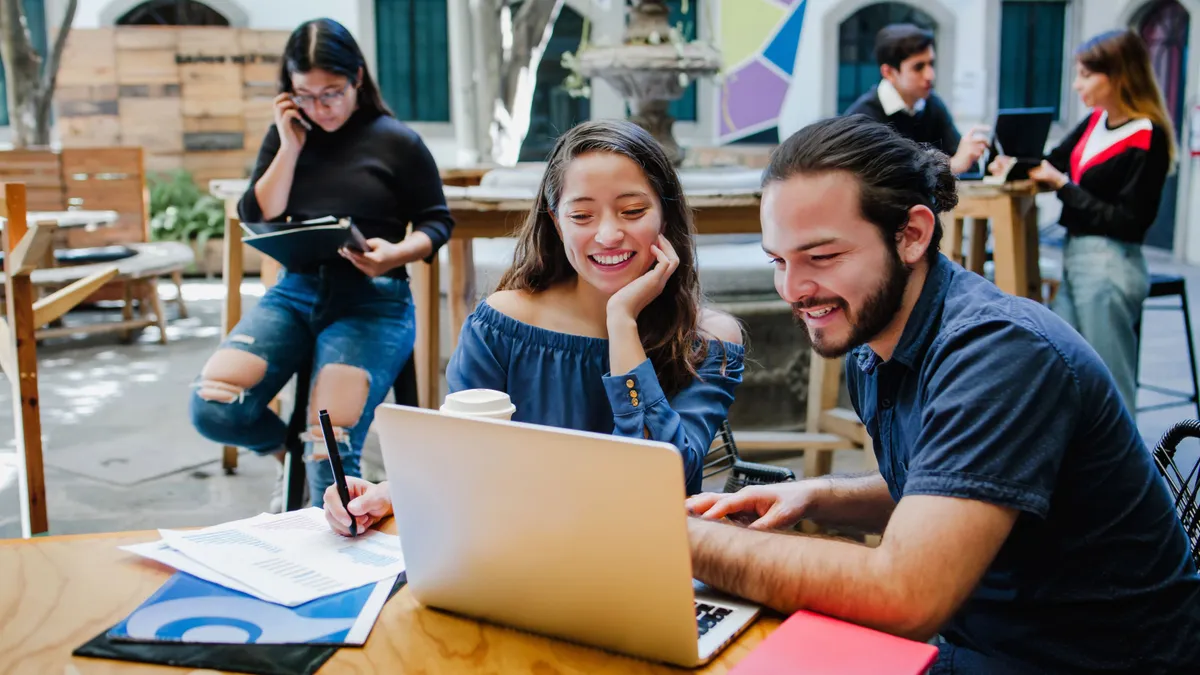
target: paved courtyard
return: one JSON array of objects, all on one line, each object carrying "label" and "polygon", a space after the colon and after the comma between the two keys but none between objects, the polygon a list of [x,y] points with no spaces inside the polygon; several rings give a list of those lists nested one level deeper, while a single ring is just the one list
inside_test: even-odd
[{"label": "paved courtyard", "polygon": [[[219,341],[221,285],[218,281],[192,280],[183,287],[190,318],[175,319],[175,306],[169,302],[169,345],[159,345],[157,328],[146,329],[133,344],[121,344],[114,334],[48,341],[39,348],[41,402],[47,494],[52,534],[61,534],[206,525],[257,514],[266,507],[275,475],[275,460],[242,453],[236,474],[226,475],[220,467],[220,448],[198,436],[189,423],[187,405],[190,384]],[[1177,389],[1189,389],[1182,321],[1178,312],[1148,312],[1142,352],[1142,380]],[[0,389],[0,538],[20,536],[18,497],[15,477],[11,394],[7,382]],[[1151,446],[1172,422],[1195,414],[1194,409],[1179,407],[1139,415],[1139,426]],[[1181,266],[1160,254],[1150,256],[1153,270],[1187,275],[1189,289],[1200,289],[1200,268]],[[857,471],[862,453],[847,450],[835,457],[835,472]],[[70,321],[102,320],[120,312],[109,309],[71,314]],[[261,296],[262,286],[252,279],[242,286],[247,308]],[[1193,290],[1192,322],[1200,328],[1200,290]],[[1145,406],[1165,399],[1143,390],[1140,403]],[[372,436],[367,449],[368,461],[378,453],[377,441]],[[802,460],[782,462],[802,474]],[[174,297],[174,286],[163,284],[163,297]],[[1189,447],[1187,455],[1193,461],[1197,453]]]}]

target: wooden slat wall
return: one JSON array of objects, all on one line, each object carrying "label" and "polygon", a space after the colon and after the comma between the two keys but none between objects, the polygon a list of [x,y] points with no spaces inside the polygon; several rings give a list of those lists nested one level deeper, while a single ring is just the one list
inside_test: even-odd
[{"label": "wooden slat wall", "polygon": [[60,159],[58,154],[48,149],[22,149],[0,152],[0,183],[24,183],[26,187],[26,200],[28,211],[56,211],[65,210],[66,204]]},{"label": "wooden slat wall", "polygon": [[174,170],[183,167],[180,72],[175,59],[180,38],[178,31],[164,27],[124,27],[115,31],[115,42],[118,91],[118,107],[122,145],[143,147],[148,158],[148,170],[158,172]]},{"label": "wooden slat wall", "polygon": [[272,117],[272,102],[278,87],[279,58],[289,32],[207,27],[123,27],[73,30],[69,36],[59,81],[62,94],[56,98],[65,147],[140,146],[145,149],[145,171],[153,173],[182,167],[190,171],[202,190],[211,179],[247,177]]},{"label": "wooden slat wall", "polygon": [[118,103],[117,70],[114,28],[101,28],[86,30],[71,30],[63,53],[57,80],[55,100],[63,144],[78,147],[117,146],[121,140]]}]

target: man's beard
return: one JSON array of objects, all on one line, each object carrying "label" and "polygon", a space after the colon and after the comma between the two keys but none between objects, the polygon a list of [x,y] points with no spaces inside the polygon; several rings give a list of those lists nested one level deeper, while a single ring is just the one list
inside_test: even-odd
[{"label": "man's beard", "polygon": [[823,358],[834,358],[842,356],[851,350],[874,339],[889,325],[900,309],[911,270],[903,264],[895,250],[889,248],[885,272],[878,286],[867,298],[860,309],[852,314],[847,302],[842,297],[818,298],[792,304],[795,321],[806,326],[803,310],[807,308],[832,305],[840,309],[850,327],[850,333],[847,339],[839,343],[824,335],[825,329],[808,329],[811,344],[814,351]]}]

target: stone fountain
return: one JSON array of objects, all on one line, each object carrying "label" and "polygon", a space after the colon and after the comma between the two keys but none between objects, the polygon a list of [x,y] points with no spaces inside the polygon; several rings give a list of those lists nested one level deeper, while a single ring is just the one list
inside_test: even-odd
[{"label": "stone fountain", "polygon": [[630,119],[653,135],[676,165],[682,162],[684,154],[674,137],[672,129],[675,120],[668,112],[669,103],[680,98],[689,84],[697,78],[716,74],[721,68],[720,53],[709,44],[697,41],[685,42],[674,38],[668,19],[669,10],[662,0],[634,0],[622,44],[607,46],[589,46],[579,54],[580,73],[584,76],[599,78],[613,86],[630,104],[634,112]]},{"label": "stone fountain", "polygon": [[[780,300],[774,289],[772,268],[765,261],[757,235],[711,235],[697,237],[697,254],[702,286],[709,302],[740,318],[750,338],[749,362],[730,418],[735,428],[793,428],[803,423],[807,396],[810,353],[805,335],[794,326],[790,307]],[[634,114],[629,119],[653,134],[676,166],[681,164],[685,155],[672,134],[674,120],[667,111],[670,101],[680,98],[691,81],[718,73],[721,67],[720,52],[704,42],[682,42],[672,33],[664,1],[634,0],[621,45],[590,45],[580,50],[577,61],[579,75],[606,80],[628,101]],[[743,167],[683,167],[677,170],[686,195],[755,193],[759,188],[762,171]],[[476,240],[473,247],[478,289],[488,292],[511,262],[514,243],[510,239]],[[545,163],[531,163],[489,171],[482,179],[482,190],[533,196],[545,169]]]}]

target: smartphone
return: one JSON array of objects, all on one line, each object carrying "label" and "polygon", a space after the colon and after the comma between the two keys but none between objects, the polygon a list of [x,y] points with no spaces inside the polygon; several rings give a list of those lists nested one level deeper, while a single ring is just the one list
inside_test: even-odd
[{"label": "smartphone", "polygon": [[302,128],[306,131],[311,131],[312,127],[311,123],[307,119],[303,111],[298,109],[296,110],[300,113],[298,118],[293,118],[293,123],[294,123]]},{"label": "smartphone", "polygon": [[344,247],[360,253],[365,253],[371,250],[365,238],[355,225],[351,221],[348,231],[348,240]]}]

